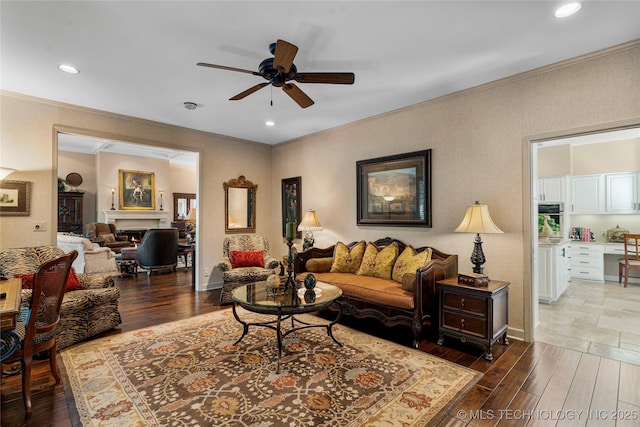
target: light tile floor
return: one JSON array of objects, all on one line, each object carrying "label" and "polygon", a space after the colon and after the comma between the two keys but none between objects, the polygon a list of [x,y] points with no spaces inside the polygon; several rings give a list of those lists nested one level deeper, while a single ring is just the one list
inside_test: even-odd
[{"label": "light tile floor", "polygon": [[566,291],[554,304],[539,304],[539,323],[535,332],[535,340],[637,365],[640,365],[640,285],[630,283],[627,288],[616,282],[594,283],[574,280]]}]

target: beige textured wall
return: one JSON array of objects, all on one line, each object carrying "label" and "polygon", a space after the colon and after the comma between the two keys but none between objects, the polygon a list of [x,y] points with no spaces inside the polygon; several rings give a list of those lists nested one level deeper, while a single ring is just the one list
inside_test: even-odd
[{"label": "beige textured wall", "polygon": [[569,175],[586,175],[595,174],[640,171],[640,138],[572,146],[568,144],[556,146],[538,148],[538,174],[539,178]]},{"label": "beige textured wall", "polygon": [[571,174],[571,148],[568,144],[564,145],[539,148],[537,152],[538,158],[538,178],[565,176]]},{"label": "beige textured wall", "polygon": [[[195,193],[197,184],[196,168],[192,166],[172,163],[170,165],[171,189],[171,193]],[[169,202],[173,210],[173,195],[169,194],[170,201]]]},{"label": "beige textured wall", "polygon": [[[476,200],[488,204],[493,218],[504,234],[482,235],[483,246],[486,257],[485,271],[490,277],[511,282],[509,314],[510,332],[516,335],[522,334],[529,305],[531,256],[528,228],[530,196],[525,141],[551,135],[568,135],[587,128],[607,128],[620,120],[640,120],[640,49],[637,44],[631,48],[585,58],[462,92],[276,146],[273,155],[273,187],[277,188],[282,178],[302,176],[302,208],[316,210],[325,231],[316,233],[316,246],[323,247],[336,241],[371,240],[387,236],[395,237],[414,245],[430,245],[448,253],[459,254],[460,271],[471,271],[472,265],[469,260],[473,246],[473,235],[452,232],[460,222],[467,206]],[[359,160],[425,149],[433,149],[433,228],[361,227],[356,226],[356,206],[355,163]],[[272,210],[279,211],[279,199],[273,199]]]},{"label": "beige textured wall", "polygon": [[[529,233],[530,185],[527,140],[564,135],[631,122],[640,123],[640,42],[603,52],[465,91],[272,147],[179,128],[5,94],[2,98],[0,157],[9,159],[20,171],[10,178],[34,181],[34,207],[52,222],[55,169],[55,148],[51,143],[54,124],[92,130],[90,136],[106,133],[120,140],[193,150],[201,153],[198,175],[200,180],[200,266],[212,267],[220,256],[224,222],[222,182],[242,174],[259,185],[257,196],[257,231],[270,239],[274,256],[285,254],[286,247],[280,235],[280,179],[302,176],[302,209],[315,208],[326,231],[316,233],[316,246],[326,246],[338,240],[346,241],[393,236],[415,245],[427,244],[449,253],[459,254],[461,271],[471,270],[469,258],[473,245],[473,235],[453,233],[467,206],[477,200],[489,204],[493,219],[505,234],[484,235],[485,272],[493,278],[511,282],[509,314],[510,332],[522,336],[528,305],[531,242]],[[416,150],[433,148],[433,228],[356,227],[355,161]],[[29,218],[0,217],[0,248],[53,242],[53,234],[28,232],[33,217]]]},{"label": "beige textured wall", "polygon": [[629,172],[633,172],[640,171],[640,138],[626,140],[608,143],[596,144],[591,144],[572,147],[571,152],[571,175],[584,175],[608,173]]}]

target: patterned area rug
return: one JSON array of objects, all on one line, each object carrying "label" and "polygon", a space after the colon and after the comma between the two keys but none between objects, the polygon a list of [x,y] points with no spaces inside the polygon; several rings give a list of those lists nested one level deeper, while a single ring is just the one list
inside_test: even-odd
[{"label": "patterned area rug", "polygon": [[[280,373],[276,373],[277,353],[275,334],[270,328],[253,327],[238,345],[232,345],[241,334],[243,328],[233,317],[231,309],[92,341],[65,349],[59,358],[73,424],[77,426],[171,426],[378,426],[382,425],[427,426],[436,424],[446,412],[480,377],[480,373],[407,347],[376,338],[340,325],[334,326],[334,335],[344,346],[338,346],[328,337],[324,328],[313,328],[293,333],[285,338]],[[267,317],[238,309],[241,318],[253,321]],[[324,319],[310,315],[298,316],[308,322],[325,323]]]}]

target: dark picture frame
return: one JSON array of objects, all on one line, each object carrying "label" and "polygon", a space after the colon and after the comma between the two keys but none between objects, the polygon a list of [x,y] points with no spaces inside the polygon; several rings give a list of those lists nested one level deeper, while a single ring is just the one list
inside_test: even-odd
[{"label": "dark picture frame", "polygon": [[151,172],[119,169],[119,195],[120,209],[125,210],[156,210],[155,199],[155,174]]},{"label": "dark picture frame", "polygon": [[432,224],[431,193],[431,149],[359,161],[356,162],[357,185],[357,225],[405,226],[430,228]]},{"label": "dark picture frame", "polygon": [[[296,226],[296,229],[302,219],[301,210],[301,177],[290,178],[282,179],[281,189],[282,205],[282,236],[286,238],[286,222],[295,222]],[[296,230],[296,238],[302,238],[302,232]]]},{"label": "dark picture frame", "polygon": [[31,182],[27,181],[22,181],[2,180],[0,183],[0,216],[30,216],[30,212]]}]

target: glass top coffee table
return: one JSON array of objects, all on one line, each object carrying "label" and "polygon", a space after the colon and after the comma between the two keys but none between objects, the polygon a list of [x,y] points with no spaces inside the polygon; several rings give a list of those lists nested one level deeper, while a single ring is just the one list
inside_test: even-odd
[{"label": "glass top coffee table", "polygon": [[[314,289],[310,290],[305,289],[301,283],[296,283],[296,289],[273,288],[268,286],[266,281],[249,283],[234,289],[232,294],[233,302],[233,314],[236,320],[244,326],[242,336],[233,344],[235,345],[241,342],[248,332],[249,326],[260,326],[276,330],[278,355],[277,366],[277,372],[279,372],[283,340],[287,335],[297,331],[309,328],[326,328],[328,336],[338,345],[343,346],[333,335],[332,328],[340,319],[342,314],[342,307],[336,301],[342,294],[341,289],[330,284],[318,281]],[[333,304],[338,306],[338,314],[335,319],[327,324],[311,324],[298,319],[295,315],[322,310]],[[237,305],[251,312],[276,316],[276,320],[261,322],[246,322],[239,317],[236,309]],[[283,331],[283,321],[291,319],[291,327]]]}]

